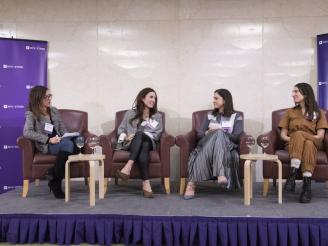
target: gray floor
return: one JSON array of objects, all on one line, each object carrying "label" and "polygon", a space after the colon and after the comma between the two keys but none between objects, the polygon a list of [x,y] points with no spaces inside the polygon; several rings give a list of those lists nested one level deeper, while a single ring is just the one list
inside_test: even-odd
[{"label": "gray floor", "polygon": [[152,181],[153,189],[156,194],[155,199],[146,199],[142,197],[140,189],[140,181],[130,181],[126,184],[122,184],[118,186],[111,183],[109,191],[104,200],[96,200],[96,207],[89,207],[88,192],[86,187],[83,182],[78,181],[72,182],[71,201],[67,203],[62,200],[54,199],[47,186],[45,181],[41,181],[40,186],[36,187],[32,182],[27,198],[21,198],[21,189],[19,188],[0,195],[0,214],[18,213],[59,214],[103,214],[148,215],[175,216],[212,216],[216,217],[223,216],[281,217],[328,217],[328,190],[324,183],[313,183],[313,200],[311,204],[301,204],[297,202],[298,196],[301,189],[301,183],[298,184],[296,194],[283,194],[283,205],[277,204],[277,194],[275,189],[270,184],[270,190],[267,198],[261,196],[262,183],[254,184],[254,198],[250,207],[243,206],[243,189],[237,192],[233,192],[222,190],[215,184],[211,182],[206,182],[198,185],[196,198],[188,201],[184,200],[176,192],[178,184],[174,185],[172,194],[168,196],[164,194],[163,189],[159,180]]}]

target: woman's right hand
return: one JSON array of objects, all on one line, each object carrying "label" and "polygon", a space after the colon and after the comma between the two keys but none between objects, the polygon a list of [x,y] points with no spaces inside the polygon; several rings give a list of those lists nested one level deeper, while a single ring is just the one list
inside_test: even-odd
[{"label": "woman's right hand", "polygon": [[219,129],[209,128],[205,133],[207,134],[216,130],[217,130]]},{"label": "woman's right hand", "polygon": [[49,139],[49,143],[54,144],[58,144],[60,142],[61,138],[57,135],[56,136]]},{"label": "woman's right hand", "polygon": [[129,135],[128,135],[126,140],[130,142],[131,140],[132,142],[133,137],[134,139],[135,134],[131,134]]}]

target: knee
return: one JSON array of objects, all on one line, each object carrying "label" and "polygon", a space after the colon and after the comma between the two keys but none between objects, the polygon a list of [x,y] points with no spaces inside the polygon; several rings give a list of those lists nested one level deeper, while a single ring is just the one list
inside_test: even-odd
[{"label": "knee", "polygon": [[316,148],[315,147],[315,146],[313,142],[309,140],[306,140],[304,143],[304,151],[308,151]]},{"label": "knee", "polygon": [[150,143],[148,142],[143,142],[142,145],[142,149],[146,151],[148,151],[150,148]]},{"label": "knee", "polygon": [[63,139],[62,141],[62,145],[61,150],[64,151],[72,153],[74,149],[74,144],[71,140],[67,139]]}]

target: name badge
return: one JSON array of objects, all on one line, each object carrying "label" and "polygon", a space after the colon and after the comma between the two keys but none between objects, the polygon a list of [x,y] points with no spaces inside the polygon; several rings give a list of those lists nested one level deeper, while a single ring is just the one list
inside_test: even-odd
[{"label": "name badge", "polygon": [[222,127],[225,131],[229,131],[232,127],[231,122],[229,121],[222,121],[221,125],[222,123]]},{"label": "name badge", "polygon": [[53,132],[53,128],[54,128],[53,124],[47,123],[45,123],[44,131],[49,134],[51,134]]},{"label": "name badge", "polygon": [[155,120],[152,120],[150,124],[152,128],[156,128],[159,123]]}]

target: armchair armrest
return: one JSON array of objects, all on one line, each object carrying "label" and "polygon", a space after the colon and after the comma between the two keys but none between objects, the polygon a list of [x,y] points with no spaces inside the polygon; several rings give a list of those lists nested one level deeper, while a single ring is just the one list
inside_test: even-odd
[{"label": "armchair armrest", "polygon": [[328,156],[328,131],[326,131],[324,137],[324,143],[323,141],[325,151]]},{"label": "armchair armrest", "polygon": [[170,177],[170,149],[175,143],[175,138],[165,132],[161,135],[160,142],[160,156],[162,164],[162,175],[165,177]]},{"label": "armchair armrest", "polygon": [[35,149],[33,141],[30,140],[22,136],[21,136],[17,138],[17,142],[18,146],[22,149],[22,161],[23,179],[31,179],[32,177],[32,166],[34,155]]},{"label": "armchair armrest", "polygon": [[278,137],[276,131],[272,130],[268,132],[263,134],[259,135],[257,139],[257,143],[260,147],[261,146],[260,142],[262,137],[267,136],[269,140],[269,145],[266,149],[265,152],[268,154],[272,154],[272,156],[275,152],[278,141],[279,135]]},{"label": "armchair armrest", "polygon": [[113,158],[114,148],[116,141],[116,130],[113,130],[113,131],[106,135],[101,135],[99,138],[99,143],[102,148],[102,151],[103,153],[106,157],[104,161],[105,177],[111,177],[114,175],[110,172],[112,172],[112,164]]},{"label": "armchair armrest", "polygon": [[184,135],[178,135],[176,138],[176,143],[180,148],[180,177],[187,177],[187,168],[189,156],[191,152],[196,146],[196,131],[191,131]]},{"label": "armchair armrest", "polygon": [[244,132],[242,132],[240,136],[238,145],[239,151],[240,156],[242,154],[247,154],[249,153],[249,149],[247,145],[246,144],[246,138],[247,134]]}]

